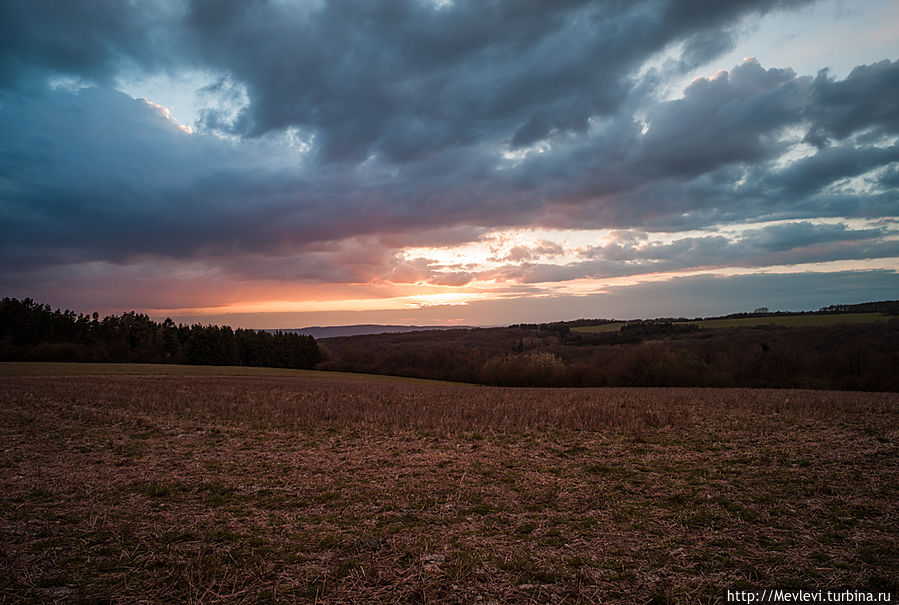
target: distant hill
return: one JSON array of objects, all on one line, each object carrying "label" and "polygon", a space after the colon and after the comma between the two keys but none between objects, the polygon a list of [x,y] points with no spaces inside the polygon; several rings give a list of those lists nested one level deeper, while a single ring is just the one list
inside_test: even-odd
[{"label": "distant hill", "polygon": [[881,301],[854,305],[835,305],[809,312],[771,312],[762,308],[717,319],[664,318],[651,320],[584,319],[541,324],[519,324],[506,327],[419,331],[405,333],[356,335],[319,340],[323,359],[315,369],[416,377],[503,386],[576,387],[689,386],[694,387],[803,388],[899,392],[899,320],[896,301]]},{"label": "distant hill", "polygon": [[176,324],[170,318],[160,323],[134,311],[104,318],[57,310],[29,299],[1,298],[0,303],[0,361],[66,361],[283,367],[393,375],[502,386],[578,387],[676,387],[807,388],[899,392],[899,300],[837,305],[804,312],[770,311],[765,307],[720,318],[595,319],[494,327],[379,325],[375,324],[271,330]]},{"label": "distant hill", "polygon": [[302,334],[312,336],[316,339],[394,333],[404,333],[436,330],[463,329],[471,328],[473,326],[421,326],[363,324],[361,325],[335,326],[323,327],[319,326],[291,329],[265,330],[272,333],[278,332]]}]

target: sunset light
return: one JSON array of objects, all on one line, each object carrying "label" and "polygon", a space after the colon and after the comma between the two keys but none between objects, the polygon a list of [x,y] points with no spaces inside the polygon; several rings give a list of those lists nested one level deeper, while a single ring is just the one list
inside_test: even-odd
[{"label": "sunset light", "polygon": [[899,0],[1,0],[0,5],[0,603],[561,605],[578,604],[899,603]]},{"label": "sunset light", "polygon": [[[60,63],[42,49],[66,23],[48,20],[16,51],[0,94],[0,127],[3,133],[3,265],[0,278],[5,293],[85,312],[142,311],[155,318],[261,327],[403,319],[409,323],[489,325],[595,317],[688,313],[692,303],[716,313],[757,306],[814,308],[835,298],[847,302],[899,296],[896,177],[899,143],[893,117],[899,34],[882,25],[897,14],[893,4],[878,0],[849,15],[828,0],[803,8],[721,7],[709,21],[646,19],[641,2],[612,15],[607,7],[587,4],[518,13],[455,2],[410,2],[395,6],[403,21],[343,14],[337,3],[262,2],[243,13],[160,2],[155,8],[120,8],[111,19],[125,30],[109,38],[103,22],[91,22],[84,53]],[[821,45],[817,32],[851,32],[858,45]],[[806,281],[800,293],[782,279],[789,274]],[[483,23],[471,38],[464,23]],[[240,30],[241,45],[222,44]],[[693,303],[681,293],[696,283]]]}]

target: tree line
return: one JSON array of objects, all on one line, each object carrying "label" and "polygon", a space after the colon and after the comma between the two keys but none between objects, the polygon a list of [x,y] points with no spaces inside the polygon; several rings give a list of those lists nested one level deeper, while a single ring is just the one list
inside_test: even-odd
[{"label": "tree line", "polygon": [[231,365],[291,368],[313,368],[320,360],[319,348],[313,337],[300,334],[239,329],[214,325],[184,325],[167,319],[160,323],[143,314],[131,312],[99,318],[96,312],[90,316],[52,309],[49,305],[37,303],[31,299],[3,298],[0,302],[0,361],[58,361],[160,363],[203,365]]},{"label": "tree line", "polygon": [[331,338],[320,341],[324,358],[318,369],[388,374],[505,386],[583,387],[624,386],[662,386],[811,388],[844,390],[899,391],[899,317],[878,323],[789,327],[765,326],[707,329],[661,321],[633,322],[612,333],[586,333],[569,330],[569,325],[584,325],[576,322],[549,324]]},{"label": "tree line", "polygon": [[[28,299],[3,298],[0,302],[0,360],[166,363],[312,368],[427,378],[503,386],[581,387],[610,386],[687,386],[809,388],[899,392],[899,317],[877,323],[791,327],[765,326],[705,329],[667,319],[628,322],[616,331],[592,333],[571,329],[612,320],[585,320],[491,328],[439,330],[329,338],[317,342],[310,336],[205,325],[176,325],[170,318],[160,323],[135,312],[101,318],[52,309]],[[816,313],[851,312],[896,312],[896,301],[827,307]]]}]

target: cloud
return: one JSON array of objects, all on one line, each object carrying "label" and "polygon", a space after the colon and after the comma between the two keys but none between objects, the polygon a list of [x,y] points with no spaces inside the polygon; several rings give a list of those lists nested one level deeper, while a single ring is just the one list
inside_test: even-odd
[{"label": "cloud", "polygon": [[[780,110],[799,86],[789,72],[763,69],[751,61],[734,70],[735,75],[692,85],[681,100],[660,105],[642,142],[632,132],[610,131],[611,138],[598,144],[626,149],[608,165],[593,166],[580,157],[597,143],[592,140],[574,141],[556,155],[531,159],[511,171],[484,171],[486,162],[502,164],[475,147],[470,154],[448,154],[385,174],[390,165],[364,163],[352,168],[320,171],[301,153],[277,137],[235,142],[210,133],[189,135],[157,107],[106,88],[52,89],[31,93],[3,93],[0,115],[8,143],[0,157],[13,181],[5,199],[20,211],[6,219],[17,223],[23,240],[38,232],[60,247],[102,250],[120,258],[143,253],[185,256],[206,249],[250,251],[291,242],[319,241],[414,227],[430,229],[449,224],[468,224],[475,228],[534,224],[555,211],[559,223],[629,227],[709,208],[695,220],[709,222],[734,211],[743,219],[757,218],[784,193],[811,195],[833,181],[889,166],[897,160],[897,148],[846,144],[827,148],[757,180],[750,195],[734,183],[745,171],[728,172],[727,163],[776,160],[785,145],[763,139],[765,120],[773,130],[788,122],[799,110]],[[815,197],[808,204],[825,216],[857,216],[880,212],[880,207],[852,209],[845,201],[832,212]],[[752,195],[768,200],[755,208],[734,208]],[[167,231],[166,239],[150,236],[155,229]],[[804,199],[791,201],[792,208],[802,208]],[[751,119],[748,108],[755,108],[760,115]]]},{"label": "cloud", "polygon": [[457,1],[437,9],[424,2],[326,2],[302,10],[291,4],[269,2],[227,3],[192,1],[183,26],[197,59],[245,84],[250,103],[234,125],[235,131],[254,136],[291,127],[315,133],[322,161],[362,161],[374,154],[396,163],[410,162],[441,150],[483,142],[510,142],[514,148],[527,146],[554,133],[584,133],[592,116],[613,114],[627,97],[632,74],[645,60],[673,43],[685,43],[684,69],[700,64],[728,49],[733,32],[722,25],[784,6],[803,4],[762,0],[741,3],[641,2],[632,3],[571,1],[554,3]]},{"label": "cloud", "polygon": [[[665,96],[671,82],[727,51],[759,15],[806,4],[771,0],[743,2],[638,1],[494,2],[455,1],[439,7],[424,1],[221,2],[208,0],[68,3],[37,1],[0,7],[0,287],[36,285],[69,267],[103,267],[124,283],[119,272],[164,282],[164,273],[147,265],[203,267],[218,276],[286,284],[421,284],[458,288],[485,279],[503,280],[509,285],[726,265],[743,266],[896,257],[895,230],[870,228],[870,221],[896,214],[899,61],[885,60],[859,66],[843,79],[749,61],[692,83],[676,99]],[[490,268],[406,257],[405,248],[469,245],[493,230],[539,228],[618,230],[612,241],[585,248],[575,263],[559,241],[515,241],[495,254]],[[189,71],[208,75],[196,96],[206,103],[195,124],[179,124],[156,99],[137,99],[115,89],[122,80]],[[720,229],[768,221],[780,224],[723,234]]]},{"label": "cloud", "polygon": [[830,138],[843,139],[857,132],[871,128],[873,135],[896,134],[899,130],[899,120],[893,100],[899,96],[899,62],[884,60],[873,64],[856,66],[845,80],[830,79],[826,70],[822,70],[815,79],[812,87],[813,101],[808,115],[813,122],[806,140],[820,146]]},{"label": "cloud", "polygon": [[0,86],[11,86],[32,80],[37,75],[65,75],[101,83],[110,83],[122,70],[137,64],[146,69],[160,68],[179,61],[170,55],[173,42],[166,34],[170,9],[161,2],[148,1],[126,2],[111,0],[60,3],[53,0],[31,0],[27,2],[5,2],[0,8]]},{"label": "cloud", "polygon": [[769,185],[777,188],[789,195],[801,195],[814,193],[831,184],[842,179],[862,175],[870,171],[899,161],[899,145],[895,144],[883,147],[871,145],[855,145],[849,142],[822,148],[814,155],[796,161],[780,172],[771,173]]},{"label": "cloud", "polygon": [[768,159],[785,149],[769,138],[780,129],[799,121],[807,96],[808,79],[799,78],[789,69],[764,69],[756,60],[747,60],[729,72],[721,72],[711,79],[699,79],[687,87],[682,98],[658,105],[649,115],[649,129],[641,142],[640,164],[647,166],[653,172],[676,175],[681,178],[707,173],[727,164],[738,162],[750,163]]},{"label": "cloud", "polygon": [[441,286],[450,286],[459,287],[468,284],[474,279],[474,275],[468,272],[441,272],[431,277],[428,281],[431,284]]},{"label": "cloud", "polygon": [[565,264],[535,263],[510,264],[484,273],[482,277],[521,281],[525,283],[559,282],[580,279],[603,279],[642,275],[650,273],[724,269],[730,267],[764,267],[878,258],[899,258],[899,230],[884,228],[853,229],[844,224],[819,224],[801,221],[743,230],[728,236],[718,234],[675,238],[670,241],[647,241],[643,239],[613,240],[601,245],[587,247],[579,251],[580,261]]},{"label": "cloud", "polygon": [[537,260],[542,257],[552,257],[559,256],[565,253],[564,247],[555,242],[543,240],[530,245],[518,245],[511,248],[504,256],[498,257],[494,256],[490,260],[496,262],[516,262]]}]

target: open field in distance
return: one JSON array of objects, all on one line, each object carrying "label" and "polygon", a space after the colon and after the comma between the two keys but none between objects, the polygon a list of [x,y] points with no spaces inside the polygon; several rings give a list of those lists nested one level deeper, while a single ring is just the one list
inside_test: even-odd
[{"label": "open field in distance", "polygon": [[[838,314],[805,314],[761,317],[710,319],[675,323],[694,324],[703,329],[732,328],[775,325],[786,327],[823,326],[850,324],[865,324],[888,320],[891,316],[881,313],[842,313]],[[614,322],[593,326],[581,326],[572,328],[573,332],[600,333],[617,331],[628,322]]]},{"label": "open field in distance", "polygon": [[131,375],[10,376],[8,366],[0,385],[0,601],[291,602],[624,602],[716,602],[727,586],[854,586],[896,591],[899,570],[899,394],[739,389],[518,389],[375,380],[325,373],[278,375]]},{"label": "open field in distance", "polygon": [[176,364],[93,363],[57,362],[0,362],[0,377],[49,376],[231,376],[298,378],[338,378],[349,381],[425,383],[442,382],[423,379],[383,375],[362,374],[358,373],[243,366],[200,366]]}]

